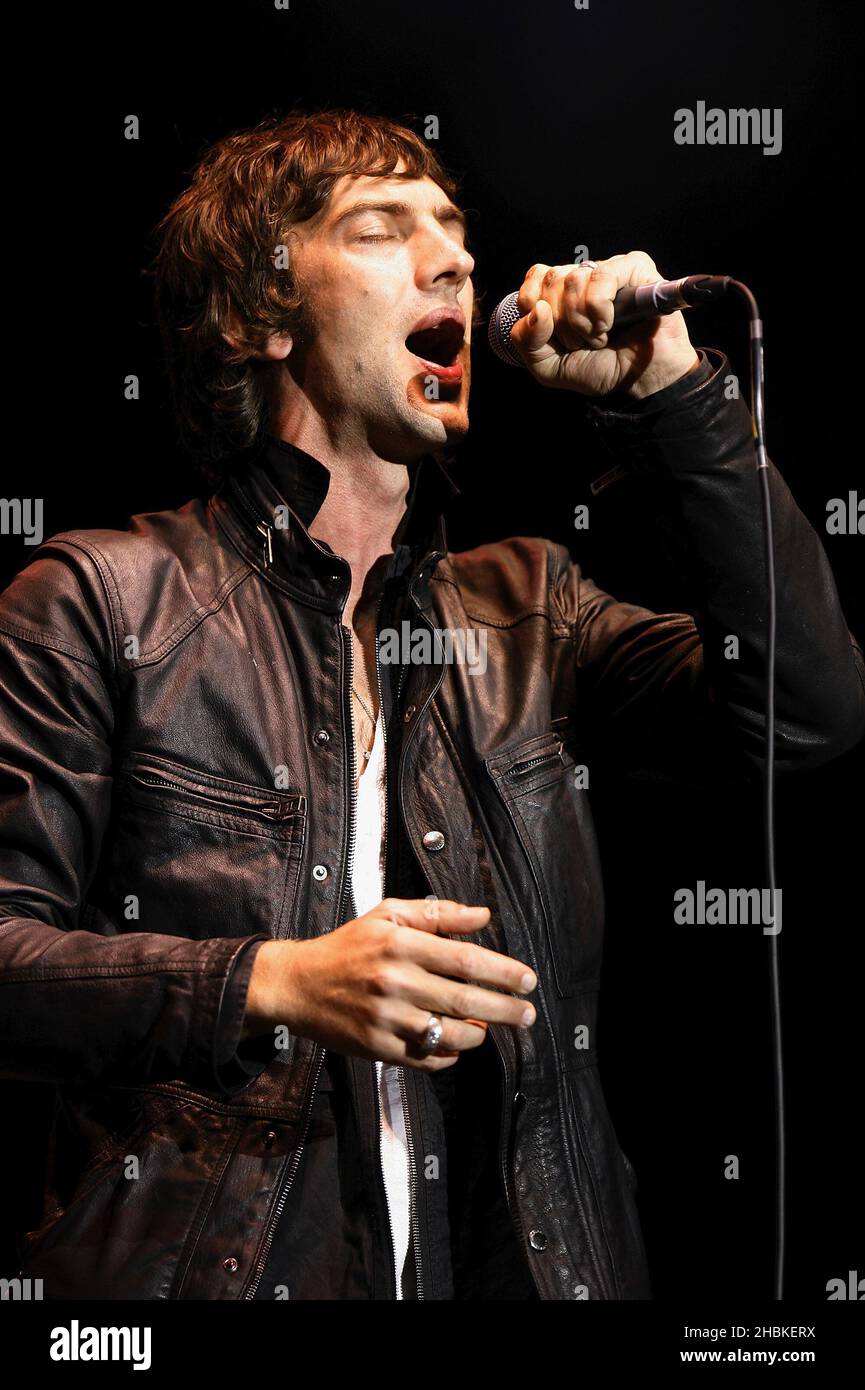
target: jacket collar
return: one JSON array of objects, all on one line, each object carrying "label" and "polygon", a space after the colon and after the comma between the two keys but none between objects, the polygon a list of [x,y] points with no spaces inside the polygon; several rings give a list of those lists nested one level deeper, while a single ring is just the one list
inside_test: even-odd
[{"label": "jacket collar", "polygon": [[[328,492],[330,471],[314,457],[293,444],[267,433],[257,452],[227,476],[209,503],[239,550],[264,575],[320,608],[341,612],[350,588],[349,563],[308,531]],[[447,463],[430,453],[409,467],[410,481],[406,510],[396,536],[395,551],[387,577],[408,573],[408,584],[422,602],[434,567],[448,552],[443,510],[461,491],[450,475],[452,456],[446,451]]]}]

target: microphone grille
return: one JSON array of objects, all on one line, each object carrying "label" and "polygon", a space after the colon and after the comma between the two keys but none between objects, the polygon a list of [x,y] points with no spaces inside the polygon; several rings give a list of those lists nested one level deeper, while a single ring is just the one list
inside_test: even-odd
[{"label": "microphone grille", "polygon": [[510,294],[500,302],[491,315],[488,326],[488,340],[490,348],[505,363],[519,367],[524,367],[524,363],[510,339],[511,330],[518,319],[522,316],[517,304],[517,292]]}]

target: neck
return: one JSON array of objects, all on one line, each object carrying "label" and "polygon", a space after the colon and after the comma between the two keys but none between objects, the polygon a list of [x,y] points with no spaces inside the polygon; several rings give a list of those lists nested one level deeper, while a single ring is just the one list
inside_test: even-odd
[{"label": "neck", "polygon": [[374,620],[380,596],[383,576],[394,549],[393,537],[405,512],[409,478],[407,467],[380,460],[321,460],[330,470],[330,484],[327,495],[310,528],[310,535],[327,542],[332,549],[348,561],[351,571],[351,586],[343,616],[346,625],[357,625],[366,620]]},{"label": "neck", "polygon": [[[352,572],[352,591],[358,583],[362,589],[364,578],[381,556],[391,556],[394,548],[393,538],[404,515],[410,479],[407,467],[390,463],[380,459],[329,459],[313,453],[330,471],[330,483],[327,494],[310,527],[310,535],[325,542],[348,562]],[[293,441],[310,454],[313,450],[299,441]]]},{"label": "neck", "polygon": [[297,421],[294,429],[287,429],[285,418],[274,422],[273,433],[314,457],[329,470],[330,481],[326,497],[309,527],[309,534],[317,540],[326,542],[334,552],[348,562],[351,572],[351,585],[342,620],[348,625],[374,621],[384,573],[394,549],[394,536],[405,514],[410,477],[407,465],[382,458],[367,447],[342,447],[323,429],[314,427],[314,421]]}]

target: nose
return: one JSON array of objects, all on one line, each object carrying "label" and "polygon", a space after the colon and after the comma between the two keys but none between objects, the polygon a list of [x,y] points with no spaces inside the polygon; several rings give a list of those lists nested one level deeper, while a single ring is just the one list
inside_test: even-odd
[{"label": "nose", "polygon": [[431,218],[421,243],[417,265],[417,276],[419,287],[426,289],[442,283],[453,283],[458,294],[474,269],[475,261],[467,249],[461,246],[451,230]]}]

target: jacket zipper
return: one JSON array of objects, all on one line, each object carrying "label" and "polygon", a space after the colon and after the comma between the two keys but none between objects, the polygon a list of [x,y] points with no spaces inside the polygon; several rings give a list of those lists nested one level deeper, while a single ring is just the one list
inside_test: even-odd
[{"label": "jacket zipper", "polygon": [[558,749],[553,753],[540,754],[532,758],[516,763],[502,775],[506,780],[523,775],[531,769],[546,762],[558,761],[564,762],[562,754],[564,744],[560,741]]},{"label": "jacket zipper", "polygon": [[[398,1066],[398,1077],[406,1134],[409,1163],[409,1206],[412,1252],[415,1269],[418,1301],[424,1299],[419,1257],[419,1237],[417,1227],[414,1151],[403,1066]],[[376,673],[385,757],[385,767],[387,773],[387,742],[381,682],[381,674],[378,653],[378,638],[384,593],[379,602],[376,623]],[[397,1267],[393,1227],[386,1185],[384,1184],[395,1275],[398,1287],[400,1282],[400,1271]],[[383,862],[387,866],[388,796],[384,795]],[[383,1110],[380,1089],[378,1102],[379,1114],[379,1155],[381,1152],[381,1142],[383,1127]],[[404,669],[401,665],[397,697],[397,709]]]},{"label": "jacket zipper", "polygon": [[295,1150],[285,1182],[269,1222],[264,1244],[255,1269],[252,1280],[243,1296],[245,1300],[251,1300],[258,1288],[273,1240],[277,1224],[289,1194],[301,1157],[310,1125],[315,1092],[327,1049],[322,1049],[316,1070],[315,1077],[310,1093],[310,1102],[306,1114],[300,1143]]},{"label": "jacket zipper", "polygon": [[[388,1193],[381,1165],[381,1148],[384,1120],[382,1099],[377,1068],[373,1063],[373,1079],[376,1092],[378,1120],[377,1137],[377,1160],[382,1176],[382,1182],[388,1226],[388,1236],[391,1253],[391,1262],[395,1278],[395,1283],[399,1285],[399,1273],[396,1262],[396,1251],[393,1233],[393,1222]],[[357,910],[352,888],[349,886],[352,916],[357,917]]]},{"label": "jacket zipper", "polygon": [[[413,1163],[408,1111],[404,1088],[402,1068],[399,1068],[399,1081],[408,1143],[410,1171],[410,1223],[412,1227],[412,1244],[418,1283],[418,1298],[423,1297],[414,1242],[413,1201]],[[382,1182],[388,1226],[389,1243],[391,1251],[391,1259],[396,1285],[400,1285],[400,1272],[397,1267],[396,1247],[393,1232],[393,1221],[387,1188],[382,1170]],[[377,1069],[374,1065],[373,1070],[374,1081],[377,1097],[378,1124],[377,1139],[377,1151],[379,1167],[381,1171],[381,1149],[384,1121],[383,1106]],[[350,889],[353,915],[357,915],[353,894]]]},{"label": "jacket zipper", "polygon": [[179,779],[175,780],[129,770],[128,774],[132,780],[154,786],[163,786],[175,791],[180,791],[191,797],[229,812],[233,810],[251,812],[273,820],[283,820],[294,813],[290,808],[272,799],[263,799],[260,804],[247,804],[241,800],[231,800],[209,795],[202,791],[196,790]]},{"label": "jacket zipper", "polygon": [[[387,1187],[382,1170],[382,1181],[388,1225],[388,1235],[391,1254],[391,1263],[394,1274],[395,1286],[399,1289],[400,1279],[400,1273],[397,1267],[396,1249],[393,1233],[393,1223]],[[377,1151],[379,1168],[381,1169],[381,1143],[384,1123],[383,1106],[381,1095],[381,1086],[383,1082],[383,1076],[380,1084],[377,1065],[373,1065],[373,1076],[377,1094],[378,1126],[378,1136]]]},{"label": "jacket zipper", "polygon": [[409,1162],[409,1190],[410,1204],[409,1208],[412,1251],[414,1259],[418,1300],[423,1300],[424,1296],[420,1266],[418,1255],[419,1241],[416,1197],[415,1156],[404,1072],[404,1068],[400,1065],[398,1075],[404,1116]]},{"label": "jacket zipper", "polygon": [[349,839],[348,852],[341,886],[340,903],[341,907],[348,887],[352,908],[356,912],[351,887],[351,883],[356,837],[356,804],[357,754],[355,745],[351,695],[353,684],[354,660],[352,638],[350,629],[341,623],[341,635],[347,655],[348,678],[348,689],[344,699],[344,712],[347,720],[346,729],[346,739],[350,755],[349,822]]}]

